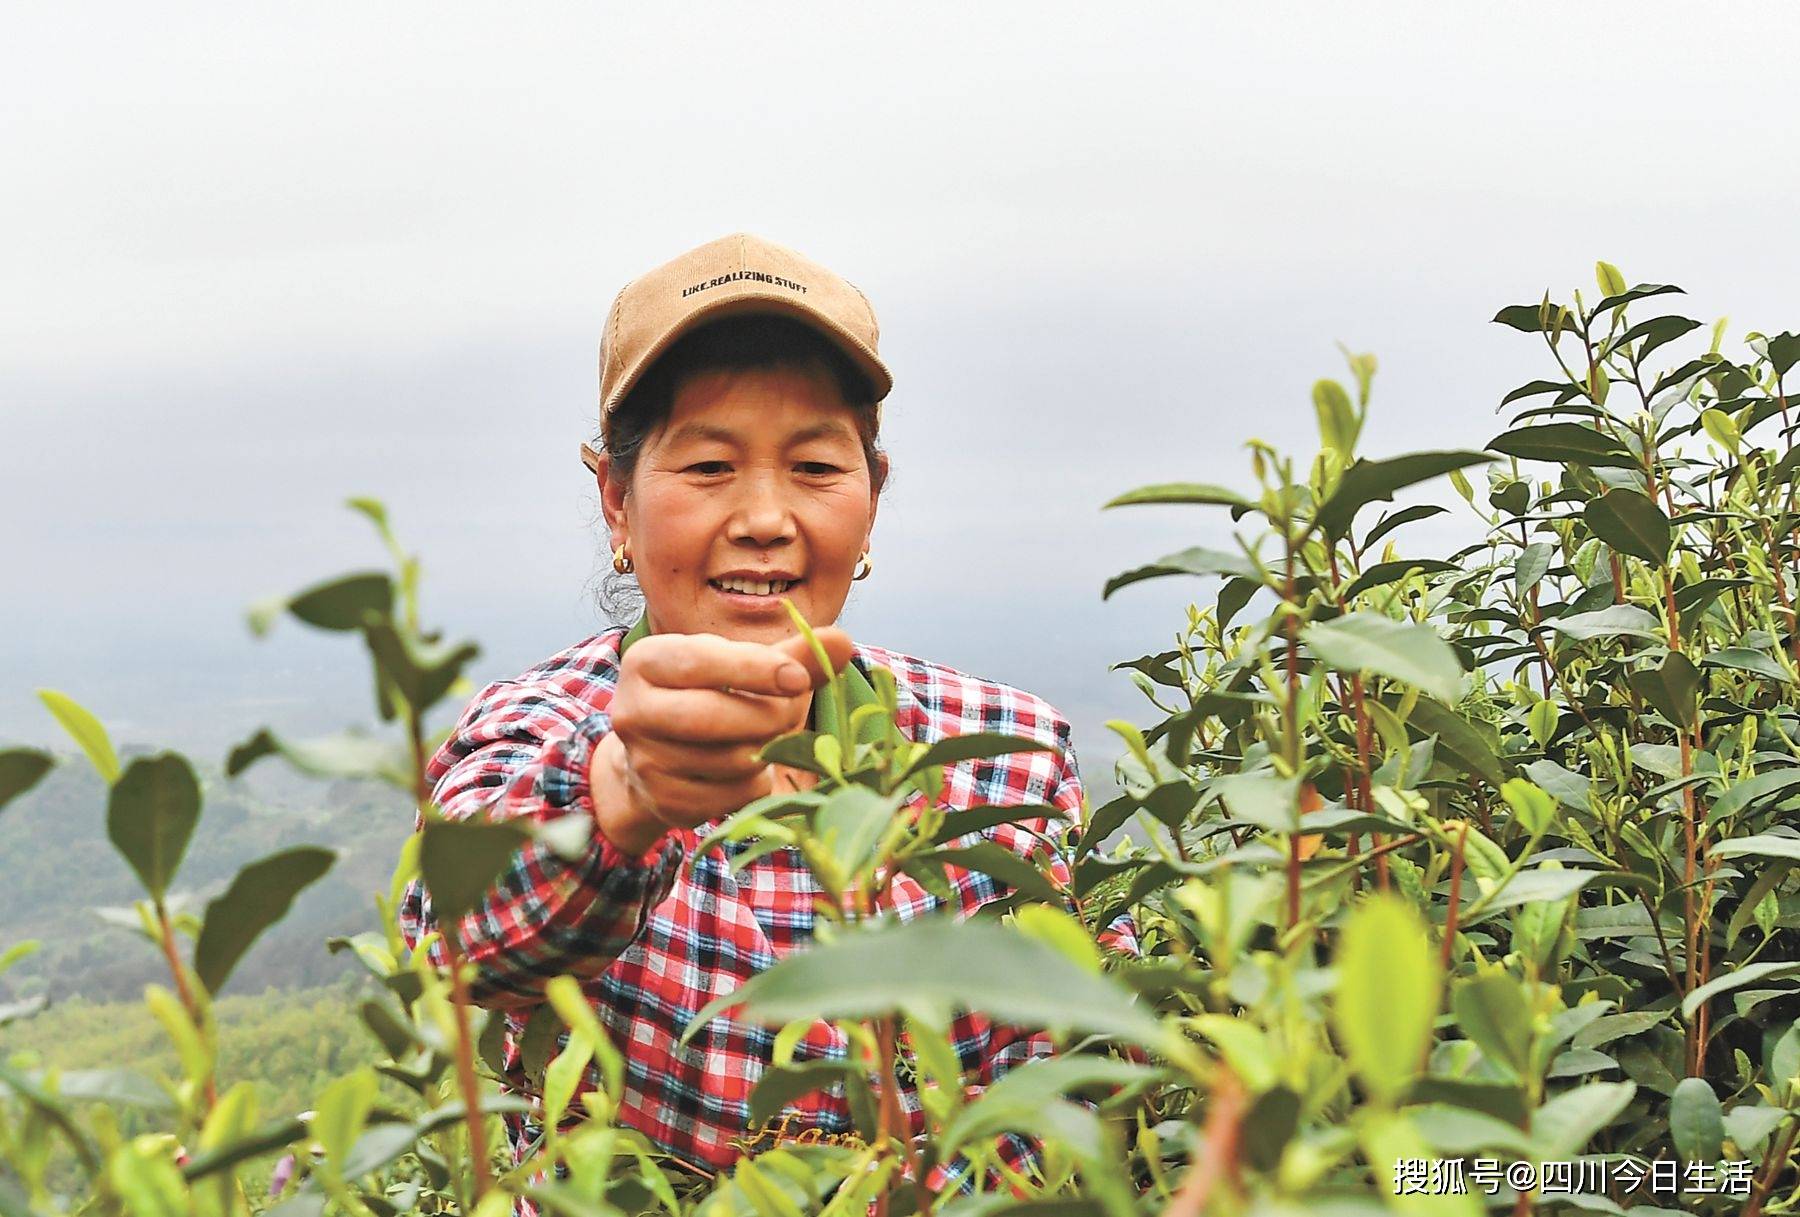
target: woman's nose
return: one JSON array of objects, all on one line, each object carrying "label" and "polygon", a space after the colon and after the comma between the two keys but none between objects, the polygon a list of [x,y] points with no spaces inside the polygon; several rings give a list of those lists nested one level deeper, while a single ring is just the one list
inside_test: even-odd
[{"label": "woman's nose", "polygon": [[731,540],[767,545],[792,537],[795,532],[792,513],[782,486],[774,473],[758,471],[738,479],[736,488],[738,492],[729,521],[729,536]]}]

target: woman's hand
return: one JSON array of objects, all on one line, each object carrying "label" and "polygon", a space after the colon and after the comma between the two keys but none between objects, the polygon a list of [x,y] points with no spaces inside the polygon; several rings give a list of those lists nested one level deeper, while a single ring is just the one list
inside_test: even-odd
[{"label": "woman's hand", "polygon": [[[644,853],[671,829],[691,827],[736,809],[772,791],[772,767],[757,760],[757,753],[772,739],[800,728],[806,720],[812,690],[827,680],[804,637],[797,635],[774,645],[730,640],[716,635],[650,635],[635,642],[621,663],[619,681],[610,706],[611,731],[596,748],[589,768],[590,786],[599,830],[621,851],[634,856]],[[815,631],[836,669],[841,669],[852,653],[852,641],[840,628],[828,627]]]}]

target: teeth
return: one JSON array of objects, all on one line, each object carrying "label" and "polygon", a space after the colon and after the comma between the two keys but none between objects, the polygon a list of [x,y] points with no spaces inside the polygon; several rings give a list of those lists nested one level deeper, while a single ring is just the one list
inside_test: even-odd
[{"label": "teeth", "polygon": [[724,590],[761,596],[782,593],[792,586],[795,581],[788,580],[774,581],[756,581],[735,577],[713,580],[714,585]]}]

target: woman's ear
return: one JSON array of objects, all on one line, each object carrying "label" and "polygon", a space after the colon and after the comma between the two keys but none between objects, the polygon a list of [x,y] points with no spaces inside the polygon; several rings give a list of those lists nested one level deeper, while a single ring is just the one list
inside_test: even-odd
[{"label": "woman's ear", "polygon": [[601,452],[595,467],[595,475],[605,522],[615,548],[625,545],[628,541],[628,526],[625,508],[625,487],[623,481],[611,476],[611,453]]}]

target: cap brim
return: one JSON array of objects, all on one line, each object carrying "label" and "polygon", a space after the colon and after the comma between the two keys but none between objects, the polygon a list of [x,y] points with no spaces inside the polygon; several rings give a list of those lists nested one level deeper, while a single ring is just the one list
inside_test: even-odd
[{"label": "cap brim", "polygon": [[612,413],[650,367],[682,337],[704,324],[727,316],[765,314],[788,316],[807,324],[832,340],[870,381],[874,401],[880,402],[892,391],[892,374],[878,356],[858,339],[822,314],[797,302],[758,293],[720,299],[695,310],[670,329],[631,367],[625,370],[602,405],[603,430],[610,421]]}]

